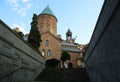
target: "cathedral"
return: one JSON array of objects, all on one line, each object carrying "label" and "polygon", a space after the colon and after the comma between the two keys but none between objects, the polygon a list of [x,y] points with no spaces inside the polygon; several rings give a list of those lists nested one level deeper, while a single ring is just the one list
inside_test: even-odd
[{"label": "cathedral", "polygon": [[60,34],[57,34],[57,22],[58,22],[57,18],[49,7],[48,5],[38,16],[37,20],[38,22],[38,29],[41,35],[42,42],[40,48],[39,46],[39,50],[46,59],[46,60],[50,59],[54,59],[52,58],[59,60],[60,60],[60,58],[62,51],[66,51],[70,54],[71,58],[71,60],[67,62],[69,62],[73,64],[71,65],[75,68],[81,67],[83,65],[82,61],[82,57],[84,49],[83,50],[84,46],[85,45],[81,45],[77,43],[75,43],[75,39],[72,38],[72,33],[70,29],[68,29],[68,31],[66,33],[66,40],[64,40],[62,39]]}]

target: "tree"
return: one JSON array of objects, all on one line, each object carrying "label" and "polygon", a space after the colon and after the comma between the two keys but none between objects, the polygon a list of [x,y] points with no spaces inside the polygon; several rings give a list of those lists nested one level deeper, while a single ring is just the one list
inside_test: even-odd
[{"label": "tree", "polygon": [[22,39],[24,35],[23,32],[19,31],[21,32],[17,32],[18,36],[19,35]]},{"label": "tree", "polygon": [[66,60],[70,60],[71,58],[70,54],[66,51],[63,51],[61,54],[60,60],[62,61],[63,68],[65,68],[64,63]]},{"label": "tree", "polygon": [[30,44],[32,46],[36,49],[38,49],[40,45],[41,41],[42,43],[40,32],[39,33],[38,29],[37,25],[38,27],[37,16],[36,14],[33,14],[33,16],[31,24],[31,29],[28,37],[28,41]]},{"label": "tree", "polygon": [[21,31],[20,31],[18,27],[14,28],[13,31],[17,33],[22,39],[24,35],[25,34]]}]

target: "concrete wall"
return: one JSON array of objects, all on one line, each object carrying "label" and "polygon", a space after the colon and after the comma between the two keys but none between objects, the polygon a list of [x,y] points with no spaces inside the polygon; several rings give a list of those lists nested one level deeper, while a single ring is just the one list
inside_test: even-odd
[{"label": "concrete wall", "polygon": [[118,0],[105,0],[103,7],[98,20],[92,37],[86,53],[85,60],[86,68],[90,78],[91,82],[120,82],[120,1]]},{"label": "concrete wall", "polygon": [[6,82],[25,81],[34,80],[34,79],[45,67],[45,60],[41,55],[41,54],[31,47],[15,33],[3,22],[0,19],[0,82]]}]

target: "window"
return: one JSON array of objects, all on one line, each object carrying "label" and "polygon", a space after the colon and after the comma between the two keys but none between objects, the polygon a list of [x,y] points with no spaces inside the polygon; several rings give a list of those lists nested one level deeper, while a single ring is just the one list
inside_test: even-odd
[{"label": "window", "polygon": [[50,24],[46,23],[46,31],[49,31],[49,25]]},{"label": "window", "polygon": [[45,49],[42,49],[42,56],[46,55],[45,54]]},{"label": "window", "polygon": [[82,63],[80,59],[77,60],[77,64],[79,67]]},{"label": "window", "polygon": [[42,29],[39,29],[39,32],[42,33]]},{"label": "window", "polygon": [[42,33],[42,26],[39,27],[39,32]]},{"label": "window", "polygon": [[51,52],[52,51],[48,50],[48,56],[51,56]]},{"label": "window", "polygon": [[47,39],[46,41],[46,46],[50,45],[49,44],[49,41]]},{"label": "window", "polygon": [[72,39],[70,38],[72,37],[68,36],[68,40]]},{"label": "window", "polygon": [[49,27],[47,25],[46,30],[47,31],[49,31]]},{"label": "window", "polygon": [[54,33],[54,29],[52,27],[51,32],[53,35]]}]

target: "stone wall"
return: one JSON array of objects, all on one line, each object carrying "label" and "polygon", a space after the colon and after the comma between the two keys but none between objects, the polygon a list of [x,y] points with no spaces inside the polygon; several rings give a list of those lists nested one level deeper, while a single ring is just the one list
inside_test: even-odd
[{"label": "stone wall", "polygon": [[118,0],[105,0],[103,7],[98,20],[92,37],[86,53],[85,60],[86,68],[91,81],[92,82],[120,82],[120,1]]},{"label": "stone wall", "polygon": [[45,67],[45,60],[38,51],[37,52],[34,48],[30,47],[28,43],[26,42],[10,29],[4,22],[0,20],[0,82],[6,82],[25,81],[34,80],[34,79]]}]

